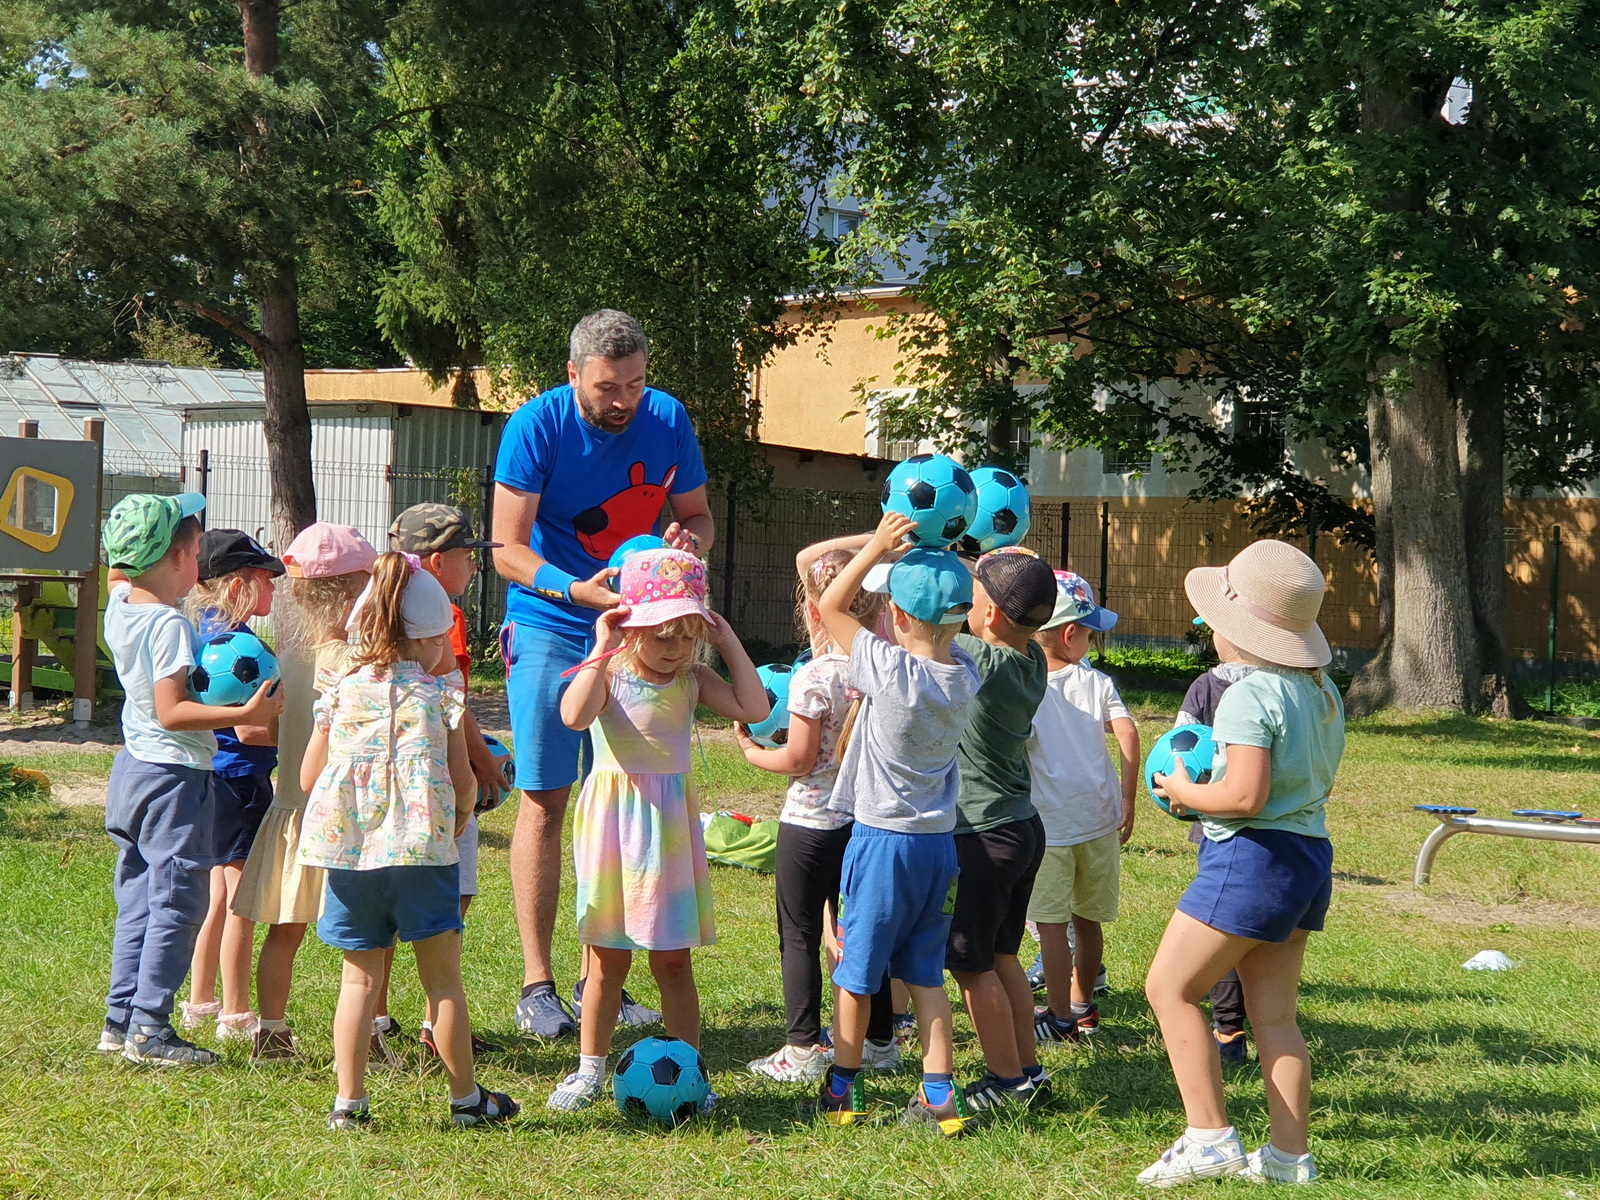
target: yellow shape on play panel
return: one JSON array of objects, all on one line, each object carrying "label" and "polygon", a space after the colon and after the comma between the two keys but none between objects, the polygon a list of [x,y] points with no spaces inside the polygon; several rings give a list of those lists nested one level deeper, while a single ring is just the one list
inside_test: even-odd
[{"label": "yellow shape on play panel", "polygon": [[[61,541],[75,495],[75,485],[66,477],[24,465],[14,470],[0,498],[0,530],[43,553],[53,552]],[[17,522],[19,502],[23,496],[29,484],[42,485],[52,492],[50,509],[52,520],[48,529],[30,528]],[[28,497],[35,502],[31,507],[41,511],[43,496]],[[34,519],[30,513],[29,524]]]}]

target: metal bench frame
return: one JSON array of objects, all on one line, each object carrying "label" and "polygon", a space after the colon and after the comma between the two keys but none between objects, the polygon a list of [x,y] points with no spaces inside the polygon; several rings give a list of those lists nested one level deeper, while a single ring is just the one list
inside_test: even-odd
[{"label": "metal bench frame", "polygon": [[1573,816],[1552,814],[1529,820],[1518,820],[1478,816],[1475,809],[1450,809],[1444,806],[1416,805],[1415,810],[1431,814],[1439,823],[1427,836],[1418,855],[1414,877],[1414,887],[1421,887],[1428,884],[1434,860],[1440,848],[1447,840],[1461,833],[1476,833],[1529,839],[1600,845],[1600,822]]}]

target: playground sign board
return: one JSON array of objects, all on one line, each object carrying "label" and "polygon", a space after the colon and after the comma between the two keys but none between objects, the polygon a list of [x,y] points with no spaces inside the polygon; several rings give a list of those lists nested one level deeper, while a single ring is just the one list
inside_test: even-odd
[{"label": "playground sign board", "polygon": [[100,446],[91,441],[58,440],[12,437],[0,439],[0,569],[19,570],[47,569],[73,573],[96,572],[99,527],[98,488],[101,463]]}]

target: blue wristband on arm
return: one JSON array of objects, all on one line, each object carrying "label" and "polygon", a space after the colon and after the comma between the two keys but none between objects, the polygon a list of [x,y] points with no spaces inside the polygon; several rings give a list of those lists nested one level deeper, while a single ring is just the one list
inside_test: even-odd
[{"label": "blue wristband on arm", "polygon": [[536,571],[532,584],[533,591],[548,598],[571,602],[571,587],[578,581],[577,577],[545,561]]}]

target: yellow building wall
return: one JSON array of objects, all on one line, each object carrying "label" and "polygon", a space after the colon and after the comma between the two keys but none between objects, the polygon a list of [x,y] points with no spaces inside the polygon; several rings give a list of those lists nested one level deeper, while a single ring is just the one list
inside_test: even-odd
[{"label": "yellow building wall", "polygon": [[760,409],[759,437],[764,444],[857,456],[865,455],[867,424],[856,385],[867,380],[874,388],[893,388],[899,352],[897,341],[880,337],[890,312],[920,312],[924,308],[902,298],[892,298],[844,304],[826,325],[805,325],[794,342],[775,351],[756,372],[754,386]]}]

